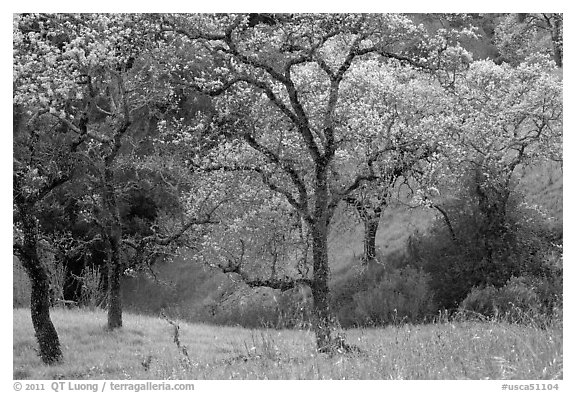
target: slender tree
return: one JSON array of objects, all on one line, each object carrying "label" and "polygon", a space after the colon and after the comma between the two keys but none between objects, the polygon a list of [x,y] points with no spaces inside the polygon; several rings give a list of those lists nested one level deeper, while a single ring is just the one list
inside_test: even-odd
[{"label": "slender tree", "polygon": [[51,364],[60,360],[62,356],[58,334],[50,318],[50,278],[46,265],[39,255],[39,243],[42,238],[38,225],[38,217],[47,196],[53,191],[70,180],[74,171],[74,151],[81,141],[70,136],[50,132],[56,125],[48,119],[43,119],[37,112],[23,124],[16,125],[14,136],[13,197],[14,213],[13,221],[14,229],[13,249],[23,266],[30,280],[31,286],[31,316],[36,337],[38,341],[40,356],[45,364]]}]

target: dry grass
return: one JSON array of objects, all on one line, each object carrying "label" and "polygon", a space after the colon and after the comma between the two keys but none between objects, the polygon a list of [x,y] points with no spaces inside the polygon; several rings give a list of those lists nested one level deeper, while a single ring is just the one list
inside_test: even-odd
[{"label": "dry grass", "polygon": [[21,379],[318,379],[561,379],[563,374],[562,329],[540,330],[536,328],[498,323],[442,323],[413,326],[409,325],[376,329],[352,329],[345,332],[348,341],[363,349],[361,354],[328,356],[314,352],[314,336],[306,331],[251,330],[240,328],[210,326],[180,322],[180,340],[188,349],[190,363],[186,360],[173,342],[173,328],[163,319],[126,314],[122,330],[111,332],[105,329],[106,314],[100,311],[92,312],[80,310],[53,310],[53,319],[61,338],[65,359],[61,364],[49,367],[42,365],[35,351],[36,347],[28,309],[14,310],[14,378]]}]

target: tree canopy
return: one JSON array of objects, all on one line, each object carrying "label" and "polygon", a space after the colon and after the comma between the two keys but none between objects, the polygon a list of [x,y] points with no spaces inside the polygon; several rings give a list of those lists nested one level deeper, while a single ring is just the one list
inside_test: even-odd
[{"label": "tree canopy", "polygon": [[[27,257],[30,272],[42,264],[35,251],[39,237],[76,239],[64,225],[34,229],[37,222],[45,222],[37,206],[46,198],[74,199],[75,218],[96,228],[82,239],[83,251],[91,241],[98,241],[105,259],[110,329],[122,327],[121,278],[128,270],[145,265],[179,247],[192,247],[196,259],[242,278],[249,285],[286,290],[299,285],[309,286],[313,295],[314,323],[318,349],[329,352],[345,344],[332,334],[333,316],[330,307],[328,236],[338,209],[348,202],[366,223],[366,260],[375,257],[374,235],[392,190],[401,178],[420,204],[436,207],[450,225],[448,214],[433,201],[446,190],[458,188],[471,171],[477,175],[476,193],[485,218],[485,242],[493,244],[503,224],[502,218],[518,167],[542,158],[562,160],[562,84],[556,69],[561,63],[562,18],[555,14],[537,14],[520,20],[504,15],[496,31],[496,45],[510,64],[476,59],[463,45],[479,37],[468,15],[438,16],[443,26],[416,24],[417,16],[387,14],[21,14],[14,16],[14,169],[15,251]],[[548,37],[534,33],[538,27],[548,29],[551,45],[530,55],[526,48]],[[70,185],[63,194],[55,192],[64,184]],[[38,283],[46,279],[39,269]]]}]

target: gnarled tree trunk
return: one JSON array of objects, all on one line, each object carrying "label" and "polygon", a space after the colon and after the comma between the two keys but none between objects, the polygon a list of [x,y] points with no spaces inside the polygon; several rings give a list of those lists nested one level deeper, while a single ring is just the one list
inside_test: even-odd
[{"label": "gnarled tree trunk", "polygon": [[365,216],[361,217],[364,222],[364,263],[369,264],[370,261],[376,260],[376,235],[379,225],[381,214],[381,207],[374,208],[374,213],[370,215]]},{"label": "gnarled tree trunk", "polygon": [[108,308],[108,320],[107,325],[110,330],[122,327],[122,309],[121,288],[122,264],[120,247],[122,239],[122,230],[120,222],[119,212],[114,187],[114,174],[107,161],[107,166],[104,174],[103,197],[104,205],[106,210],[106,222],[105,231],[107,250],[108,290],[107,298]]},{"label": "gnarled tree trunk", "polygon": [[350,195],[345,198],[346,203],[353,207],[357,210],[358,214],[364,225],[364,232],[363,239],[364,253],[362,263],[367,266],[371,262],[376,260],[376,234],[378,230],[383,206],[385,206],[385,201],[380,201],[380,204],[373,207],[371,202],[367,200],[361,200],[354,196]]},{"label": "gnarled tree trunk", "polygon": [[58,334],[51,320],[50,313],[50,295],[49,290],[50,286],[49,275],[44,265],[42,264],[37,251],[37,234],[36,221],[32,213],[32,207],[28,206],[19,206],[19,211],[22,225],[23,237],[23,242],[20,248],[19,256],[22,264],[27,273],[31,283],[31,317],[35,333],[39,346],[40,357],[45,364],[52,364],[62,360],[62,354]]},{"label": "gnarled tree trunk", "polygon": [[329,271],[327,241],[327,230],[326,225],[315,225],[313,236],[313,279],[311,288],[313,300],[314,330],[316,338],[317,348],[320,352],[329,351],[331,343],[332,316],[330,311],[329,296]]}]

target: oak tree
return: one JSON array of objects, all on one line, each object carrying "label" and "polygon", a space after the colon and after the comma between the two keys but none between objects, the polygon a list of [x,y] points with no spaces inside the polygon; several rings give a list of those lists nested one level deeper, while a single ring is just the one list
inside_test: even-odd
[{"label": "oak tree", "polygon": [[[376,179],[375,166],[381,155],[397,143],[391,134],[403,131],[401,127],[388,132],[380,117],[386,116],[383,110],[369,110],[370,106],[378,106],[379,78],[384,78],[398,70],[409,70],[402,83],[408,85],[422,73],[443,69],[466,57],[464,51],[450,40],[451,33],[443,30],[432,36],[402,15],[330,15],[281,14],[269,16],[275,23],[250,23],[250,15],[172,15],[163,17],[163,29],[177,48],[188,48],[188,52],[208,62],[210,66],[199,72],[188,72],[187,86],[214,98],[216,113],[212,122],[223,135],[235,141],[235,151],[205,165],[207,169],[238,170],[257,175],[264,186],[283,197],[305,224],[311,236],[312,270],[309,280],[314,302],[315,330],[318,350],[330,352],[339,341],[332,334],[332,317],[329,305],[329,284],[328,233],[336,209],[343,199],[366,183]],[[425,84],[439,87],[436,77],[431,77]],[[447,82],[450,74],[437,75]],[[358,108],[369,114],[355,113]],[[180,67],[185,68],[188,64],[180,62]],[[375,77],[375,83],[365,82]],[[417,129],[426,130],[422,123]]]}]

